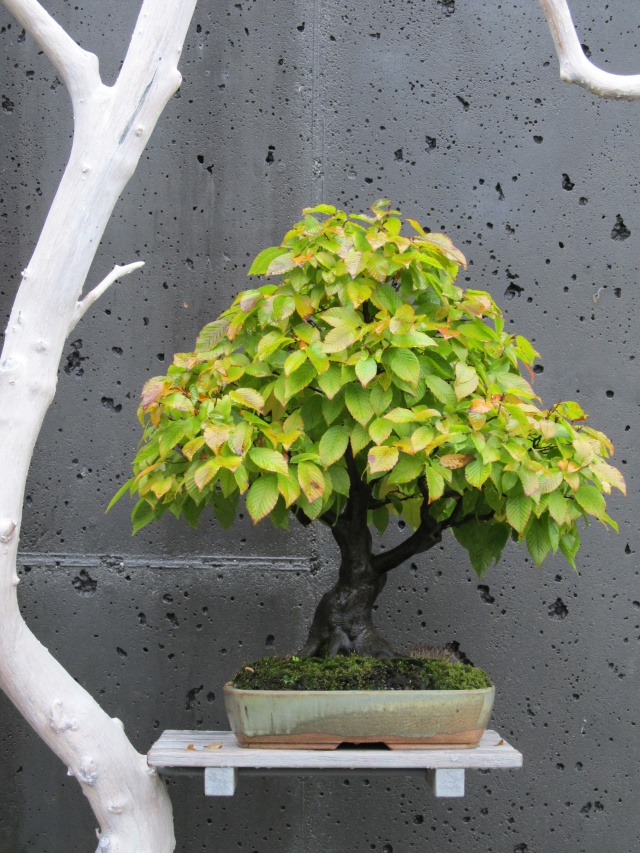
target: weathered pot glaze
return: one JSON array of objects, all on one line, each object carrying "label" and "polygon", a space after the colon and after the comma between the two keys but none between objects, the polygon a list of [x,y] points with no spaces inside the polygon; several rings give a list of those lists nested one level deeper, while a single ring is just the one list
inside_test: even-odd
[{"label": "weathered pot glaze", "polygon": [[236,689],[230,682],[224,688],[225,703],[232,730],[242,746],[258,748],[295,748],[332,749],[343,743],[362,743],[383,742],[393,749],[463,747],[473,747],[478,743],[489,721],[495,693],[495,687],[471,690],[429,691],[406,690],[400,691],[277,691]]}]

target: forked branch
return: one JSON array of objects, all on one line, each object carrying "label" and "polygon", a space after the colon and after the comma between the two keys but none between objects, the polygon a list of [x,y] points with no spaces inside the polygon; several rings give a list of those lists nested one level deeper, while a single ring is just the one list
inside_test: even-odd
[{"label": "forked branch", "polygon": [[583,50],[573,22],[567,0],[539,0],[545,15],[554,41],[560,65],[560,77],[565,82],[576,83],[594,94],[604,98],[625,99],[632,100],[640,98],[640,75],[619,75],[607,72],[599,68],[588,59]]},{"label": "forked branch", "polygon": [[96,56],[80,47],[41,5],[37,0],[2,0],[3,4],[37,43],[56,68],[67,88],[75,108],[79,100],[102,85],[99,73],[99,62]]}]

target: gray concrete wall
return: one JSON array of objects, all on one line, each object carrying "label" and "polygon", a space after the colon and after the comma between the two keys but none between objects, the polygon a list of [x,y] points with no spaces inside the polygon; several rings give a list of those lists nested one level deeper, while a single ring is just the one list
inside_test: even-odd
[{"label": "gray concrete wall", "polygon": [[[450,234],[472,261],[464,280],[499,299],[513,328],[529,336],[543,355],[536,384],[546,402],[575,397],[615,442],[630,498],[613,497],[611,507],[622,528],[616,537],[595,524],[585,533],[578,577],[557,557],[538,570],[514,547],[480,584],[451,538],[437,551],[393,573],[377,615],[380,625],[399,645],[454,638],[499,685],[494,725],[525,753],[522,771],[471,774],[463,801],[434,801],[423,785],[395,778],[246,780],[232,801],[205,800],[199,780],[171,780],[180,852],[265,853],[603,853],[632,853],[640,848],[640,793],[637,782],[640,606],[638,511],[638,268],[640,256],[637,143],[640,105],[599,101],[582,90],[560,83],[550,38],[537,3],[504,4],[495,0],[378,0],[372,4],[293,0],[201,0],[188,36],[182,63],[185,84],[165,112],[137,172],[117,207],[90,277],[95,283],[117,262],[145,259],[145,270],[115,286],[77,326],[61,366],[58,397],[47,418],[29,480],[23,539],[22,606],[37,635],[112,714],[121,718],[138,749],[145,751],[163,728],[225,727],[220,688],[236,666],[272,647],[283,654],[300,644],[315,598],[333,577],[335,552],[325,532],[283,534],[241,523],[228,534],[207,523],[197,534],[170,519],[132,539],[124,502],[105,518],[104,507],[127,471],[138,434],[134,410],[144,379],[165,370],[173,352],[192,348],[196,332],[243,287],[250,257],[279,238],[304,205],[321,200],[360,210],[385,195],[410,215]],[[1,157],[0,311],[5,318],[22,268],[26,265],[67,156],[72,121],[64,88],[30,39],[2,12]],[[94,849],[94,821],[78,787],[0,696],[0,853],[74,853]],[[137,1],[73,4],[52,0],[47,5],[85,46],[98,52],[106,79],[114,79],[137,13]],[[596,60],[620,72],[640,71],[637,48],[640,8],[574,0],[574,15]]]}]

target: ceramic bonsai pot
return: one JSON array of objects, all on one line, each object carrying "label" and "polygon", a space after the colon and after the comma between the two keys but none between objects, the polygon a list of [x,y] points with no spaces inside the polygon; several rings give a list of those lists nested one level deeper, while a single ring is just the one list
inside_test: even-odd
[{"label": "ceramic bonsai pot", "polygon": [[471,748],[477,745],[489,721],[496,687],[464,690],[275,691],[237,689],[229,682],[224,688],[225,705],[232,729],[241,746],[259,748],[333,749],[342,743],[384,743],[392,749],[467,747]]}]

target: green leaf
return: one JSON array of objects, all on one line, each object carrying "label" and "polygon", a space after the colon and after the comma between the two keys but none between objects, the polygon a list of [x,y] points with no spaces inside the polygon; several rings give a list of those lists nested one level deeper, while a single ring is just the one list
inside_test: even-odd
[{"label": "green leaf", "polygon": [[481,458],[477,458],[465,466],[465,477],[468,483],[477,488],[481,488],[490,475],[491,473],[491,464],[483,464]]},{"label": "green leaf", "polygon": [[369,426],[369,434],[374,442],[378,445],[382,444],[388,437],[392,431],[393,428],[391,423],[386,418],[376,418]]},{"label": "green leaf", "polygon": [[310,361],[305,361],[300,367],[289,375],[285,381],[285,391],[287,398],[292,397],[308,385],[317,375],[316,370]]},{"label": "green leaf", "polygon": [[547,500],[547,509],[552,518],[561,526],[568,520],[568,505],[566,500],[562,493],[558,491],[554,491],[549,494]]},{"label": "green leaf", "polygon": [[330,474],[333,491],[343,496],[348,496],[349,494],[351,485],[348,473],[345,467],[336,464],[329,469],[327,473]]},{"label": "green leaf", "polygon": [[398,462],[388,476],[387,479],[389,483],[397,484],[401,484],[413,481],[423,473],[424,466],[424,462],[414,456],[412,456],[401,452]]},{"label": "green leaf", "polygon": [[371,512],[371,520],[380,534],[384,533],[389,523],[389,511],[387,506],[377,508]]},{"label": "green leaf", "polygon": [[344,396],[340,394],[331,399],[321,399],[321,413],[328,426],[343,412],[344,404]]},{"label": "green leaf", "polygon": [[376,415],[381,415],[386,411],[393,400],[393,392],[391,388],[384,389],[379,383],[375,383],[371,389],[370,394],[370,401]]},{"label": "green leaf", "polygon": [[526,536],[526,542],[527,548],[537,566],[540,566],[546,556],[551,548],[551,542],[549,536],[547,517],[546,514],[539,519],[533,519]]},{"label": "green leaf", "polygon": [[350,434],[348,430],[343,426],[338,425],[329,428],[324,434],[320,440],[319,445],[319,454],[323,464],[327,468],[331,466],[343,456],[348,446]]},{"label": "green leaf", "polygon": [[410,349],[392,348],[387,351],[387,361],[394,374],[411,385],[417,386],[420,375],[420,364],[415,354]]},{"label": "green leaf", "polygon": [[582,508],[586,512],[601,520],[606,513],[606,505],[605,500],[600,491],[595,486],[587,484],[581,484],[575,494],[575,498],[577,502]]},{"label": "green leaf", "polygon": [[398,460],[399,452],[397,448],[383,445],[371,447],[368,453],[368,463],[371,473],[386,472],[393,468]]},{"label": "green leaf", "polygon": [[363,386],[366,386],[375,376],[377,372],[377,364],[375,360],[371,358],[366,358],[356,362],[355,369],[356,375]]},{"label": "green leaf", "polygon": [[142,499],[137,502],[132,511],[131,517],[133,528],[133,534],[137,533],[137,532],[156,518],[156,510],[145,500]]},{"label": "green leaf", "polygon": [[572,531],[561,536],[559,546],[561,551],[573,569],[577,572],[577,567],[575,561],[575,557],[580,546],[580,538],[577,528],[574,527]]},{"label": "green leaf", "polygon": [[249,270],[248,275],[264,275],[272,262],[280,256],[288,253],[288,249],[281,247],[270,247],[260,252],[254,260]]},{"label": "green leaf", "polygon": [[247,509],[255,524],[269,514],[274,507],[278,499],[279,494],[277,476],[273,473],[268,473],[255,480],[249,489],[246,496],[246,503]]},{"label": "green leaf", "polygon": [[217,520],[225,530],[230,528],[235,520],[239,498],[239,493],[237,490],[226,496],[219,492],[213,490],[212,497],[214,514]]},{"label": "green leaf", "polygon": [[370,401],[370,395],[367,390],[358,385],[350,384],[345,388],[345,400],[347,408],[355,420],[362,425],[365,426],[373,416],[374,411]]},{"label": "green leaf", "polygon": [[506,514],[508,522],[518,533],[522,534],[526,526],[532,511],[533,505],[533,500],[520,492],[508,494],[506,504]]},{"label": "green leaf", "polygon": [[427,487],[429,495],[429,504],[439,499],[444,494],[445,482],[442,474],[430,465],[426,465],[425,474],[427,483]]},{"label": "green leaf", "polygon": [[127,492],[135,481],[135,477],[131,477],[123,484],[113,497],[109,503],[105,512],[108,512],[123,495]]},{"label": "green leaf", "polygon": [[457,362],[455,369],[455,374],[454,389],[457,400],[459,401],[473,393],[476,389],[479,382],[479,378],[477,372],[473,367],[462,362]]},{"label": "green leaf", "polygon": [[483,576],[493,561],[497,562],[508,539],[509,533],[509,527],[504,523],[493,521],[479,521],[475,519],[459,527],[454,527],[454,535],[461,545],[467,549],[473,567],[479,577]]},{"label": "green leaf", "polygon": [[341,368],[335,364],[331,364],[326,372],[318,377],[318,383],[323,392],[331,401],[342,387]]},{"label": "green leaf", "polygon": [[166,457],[181,440],[185,437],[189,430],[189,425],[186,420],[169,423],[160,434],[159,441],[159,449],[161,457]]},{"label": "green leaf", "polygon": [[454,390],[448,382],[432,374],[424,376],[424,380],[427,386],[437,400],[445,405],[455,405],[456,401],[456,396]]},{"label": "green leaf", "polygon": [[299,350],[294,350],[287,358],[284,364],[284,372],[287,377],[294,372],[306,361],[307,357],[305,351]]},{"label": "green leaf", "polygon": [[369,444],[370,440],[368,432],[366,428],[357,422],[351,432],[351,438],[350,436],[351,445],[354,456],[358,454],[361,450]]},{"label": "green leaf", "polygon": [[286,459],[280,452],[268,448],[254,447],[249,452],[250,459],[259,467],[267,471],[287,475],[288,471],[288,464]]}]

